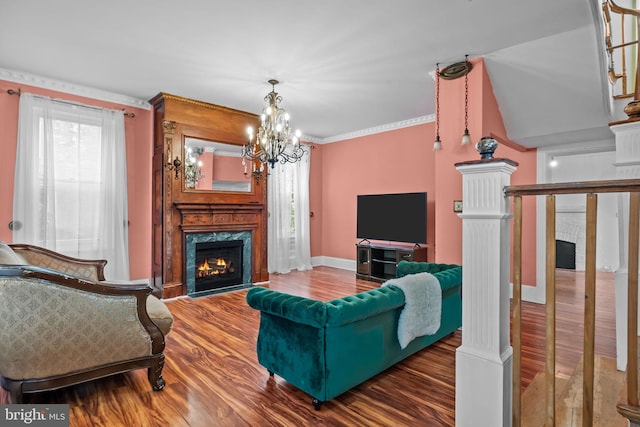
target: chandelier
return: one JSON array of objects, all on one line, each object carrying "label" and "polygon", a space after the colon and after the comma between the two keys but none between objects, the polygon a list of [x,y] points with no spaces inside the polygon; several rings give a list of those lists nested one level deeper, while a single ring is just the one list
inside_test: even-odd
[{"label": "chandelier", "polygon": [[254,141],[254,131],[252,127],[247,128],[248,140],[242,151],[243,158],[259,162],[260,166],[254,165],[254,174],[258,174],[263,171],[263,167],[266,162],[274,169],[276,163],[294,163],[300,160],[306,151],[300,146],[300,130],[292,132],[290,124],[290,115],[284,110],[278,106],[282,99],[275,90],[275,86],[280,81],[272,79],[267,82],[272,85],[272,90],[264,99],[267,104],[263,109],[261,116],[261,123]]}]

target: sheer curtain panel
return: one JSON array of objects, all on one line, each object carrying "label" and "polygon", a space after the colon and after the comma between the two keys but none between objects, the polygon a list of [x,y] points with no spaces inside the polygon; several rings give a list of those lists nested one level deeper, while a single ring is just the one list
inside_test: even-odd
[{"label": "sheer curtain panel", "polygon": [[310,245],[309,202],[309,176],[310,156],[308,152],[301,160],[295,163],[277,164],[274,169],[269,169],[270,174],[268,184],[268,269],[270,273],[286,273],[294,269],[301,271],[311,269]]},{"label": "sheer curtain panel", "polygon": [[20,95],[18,136],[13,205],[13,242],[36,244],[72,256],[83,258],[100,258],[108,260],[105,272],[107,279],[129,280],[127,183],[124,116],[121,111],[96,108],[24,93]]}]

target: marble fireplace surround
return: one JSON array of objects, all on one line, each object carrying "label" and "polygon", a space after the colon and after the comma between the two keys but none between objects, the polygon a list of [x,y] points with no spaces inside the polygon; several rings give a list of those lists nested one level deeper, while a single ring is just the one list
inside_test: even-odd
[{"label": "marble fireplace surround", "polygon": [[[244,288],[261,281],[261,267],[265,259],[264,249],[265,243],[262,239],[264,227],[263,220],[263,206],[254,204],[228,204],[193,203],[175,205],[180,214],[180,223],[178,227],[182,236],[182,250],[180,255],[182,275],[183,294],[196,296]],[[197,243],[227,240],[243,240],[243,249],[242,284],[232,285],[226,288],[195,292],[195,252]]]},{"label": "marble fireplace surround", "polygon": [[[251,270],[251,233],[248,231],[223,231],[219,232],[199,233],[190,233],[186,235],[185,240],[186,276],[187,294],[190,296],[198,296],[244,288],[252,285]],[[242,284],[231,285],[223,288],[211,290],[196,292],[195,274],[196,266],[196,244],[208,242],[231,241],[234,240],[243,240],[242,277]]]}]

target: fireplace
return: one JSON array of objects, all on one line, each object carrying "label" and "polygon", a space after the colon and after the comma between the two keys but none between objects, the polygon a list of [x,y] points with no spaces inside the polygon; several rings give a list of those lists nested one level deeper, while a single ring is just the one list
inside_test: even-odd
[{"label": "fireplace", "polygon": [[251,232],[246,231],[232,232],[223,232],[199,233],[187,233],[185,240],[187,293],[192,296],[197,296],[237,289],[251,286]]},{"label": "fireplace", "polygon": [[211,290],[228,286],[242,284],[242,268],[243,240],[228,240],[230,241],[209,242],[197,243],[195,250],[195,288],[196,292]]}]

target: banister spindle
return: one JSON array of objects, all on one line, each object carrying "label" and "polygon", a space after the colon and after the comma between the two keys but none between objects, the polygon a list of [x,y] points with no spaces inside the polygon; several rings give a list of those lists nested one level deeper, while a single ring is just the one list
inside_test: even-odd
[{"label": "banister spindle", "polygon": [[512,415],[514,427],[520,426],[522,413],[521,406],[521,379],[522,375],[521,360],[521,351],[522,347],[521,340],[521,314],[522,266],[522,196],[514,196],[514,241],[513,254],[514,258],[513,263],[513,288],[512,311],[512,336],[513,358],[513,411]]},{"label": "banister spindle", "polygon": [[583,352],[584,356],[583,369],[583,404],[582,408],[583,426],[592,426],[593,420],[594,388],[594,382],[595,368],[594,363],[595,357],[594,348],[595,336],[596,270],[596,246],[597,224],[597,194],[591,193],[587,195],[586,205],[587,209],[586,214],[586,243],[585,266],[585,295],[584,318],[584,331]]},{"label": "banister spindle", "polygon": [[556,258],[555,228],[556,216],[556,200],[555,195],[551,194],[546,196],[546,341],[545,388],[546,426],[555,426],[555,357],[556,349],[555,345],[556,305],[556,282],[555,278]]},{"label": "banister spindle", "polygon": [[629,219],[628,292],[628,309],[627,364],[627,400],[628,404],[634,407],[638,407],[638,352],[637,348],[638,334],[638,265],[640,221],[640,192],[631,192],[630,196]]}]

